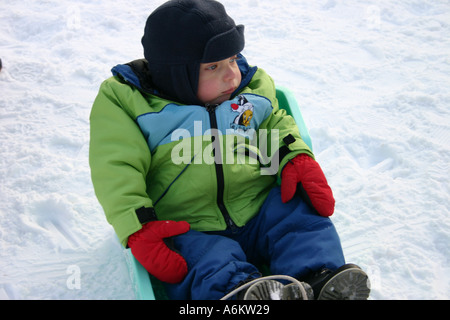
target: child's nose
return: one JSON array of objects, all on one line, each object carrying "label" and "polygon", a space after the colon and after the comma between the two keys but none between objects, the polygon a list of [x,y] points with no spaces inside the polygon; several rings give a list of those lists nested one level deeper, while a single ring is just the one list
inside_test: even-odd
[{"label": "child's nose", "polygon": [[225,72],[224,76],[224,80],[227,81],[234,80],[235,77],[236,79],[236,74],[234,68],[232,66],[228,66],[228,67]]}]

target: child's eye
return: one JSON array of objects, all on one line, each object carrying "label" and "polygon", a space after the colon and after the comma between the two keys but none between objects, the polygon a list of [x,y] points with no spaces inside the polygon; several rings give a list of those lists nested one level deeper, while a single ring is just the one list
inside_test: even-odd
[{"label": "child's eye", "polygon": [[217,69],[217,65],[213,65],[209,66],[205,69],[213,71],[216,69]]},{"label": "child's eye", "polygon": [[235,56],[230,59],[230,63],[233,63],[240,59],[238,56]]}]

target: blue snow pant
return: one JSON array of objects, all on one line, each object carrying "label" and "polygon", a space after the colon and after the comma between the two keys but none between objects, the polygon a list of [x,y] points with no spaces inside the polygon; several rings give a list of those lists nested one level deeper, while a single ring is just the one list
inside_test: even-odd
[{"label": "blue snow pant", "polygon": [[183,300],[194,299],[192,300],[220,299],[234,288],[241,282],[261,276],[256,266],[263,264],[269,265],[271,274],[288,275],[299,279],[311,272],[325,267],[333,270],[345,264],[344,258],[339,237],[334,226],[329,218],[319,216],[299,197],[294,197],[289,203],[282,203],[281,198],[280,187],[276,187],[269,194],[259,213],[244,226],[236,229],[217,232],[198,232],[192,230],[182,235],[174,237],[175,247],[186,260],[188,265],[188,274],[182,282],[177,284],[165,284],[167,294],[170,299]]}]

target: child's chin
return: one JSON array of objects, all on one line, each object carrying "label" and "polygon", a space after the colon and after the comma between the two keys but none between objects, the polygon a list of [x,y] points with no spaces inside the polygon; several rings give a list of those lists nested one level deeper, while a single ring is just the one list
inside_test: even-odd
[{"label": "child's chin", "polygon": [[211,104],[220,104],[228,100],[230,100],[231,96],[230,94],[226,94],[228,95],[224,95],[217,98],[210,103]]}]

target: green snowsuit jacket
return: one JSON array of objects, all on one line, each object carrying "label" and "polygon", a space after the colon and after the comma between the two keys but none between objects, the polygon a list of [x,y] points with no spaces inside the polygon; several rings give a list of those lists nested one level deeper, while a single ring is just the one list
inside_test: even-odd
[{"label": "green snowsuit jacket", "polygon": [[142,228],[142,222],[136,212],[141,208],[154,208],[158,220],[187,221],[196,231],[215,231],[234,226],[242,226],[258,213],[268,193],[276,184],[282,168],[288,160],[301,153],[313,154],[301,138],[294,119],[279,108],[273,81],[261,68],[250,67],[243,57],[239,62],[242,75],[242,83],[230,100],[216,106],[185,105],[162,98],[145,81],[145,60],[139,60],[113,68],[113,76],[102,83],[92,108],[90,118],[90,150],[89,157],[92,179],[96,195],[104,210],[107,220],[113,227],[121,243],[125,246],[130,235]]}]

